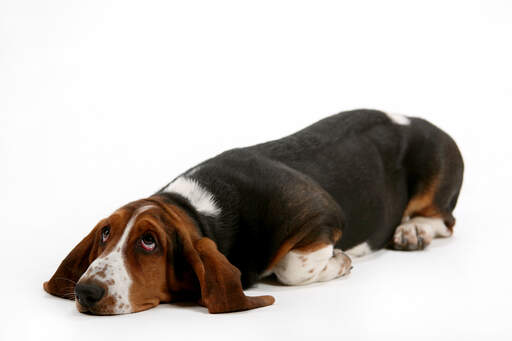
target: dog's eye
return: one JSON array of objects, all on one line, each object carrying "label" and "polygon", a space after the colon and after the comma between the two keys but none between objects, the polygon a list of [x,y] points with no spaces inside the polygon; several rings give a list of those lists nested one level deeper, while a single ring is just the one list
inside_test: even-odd
[{"label": "dog's eye", "polygon": [[156,246],[156,242],[153,236],[149,233],[145,233],[141,238],[140,240],[140,244],[142,248],[146,251],[152,251],[154,250]]},{"label": "dog's eye", "polygon": [[102,242],[105,243],[108,239],[110,235],[110,226],[105,226],[104,228],[103,226],[101,237],[102,235]]}]

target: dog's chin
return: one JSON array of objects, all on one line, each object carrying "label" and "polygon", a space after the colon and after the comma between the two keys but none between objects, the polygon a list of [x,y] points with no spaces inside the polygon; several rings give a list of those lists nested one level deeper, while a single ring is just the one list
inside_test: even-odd
[{"label": "dog's chin", "polygon": [[77,310],[81,313],[89,315],[97,315],[102,316],[115,315],[119,315],[132,313],[141,312],[155,307],[159,304],[154,302],[150,302],[143,304],[139,305],[130,311],[115,311],[112,307],[99,305],[100,306],[95,306],[88,308],[82,305],[77,301],[75,301]]},{"label": "dog's chin", "polygon": [[79,312],[84,314],[91,315],[105,316],[112,315],[119,315],[131,313],[133,311],[116,311],[111,307],[105,306],[101,306],[101,305],[97,307],[96,306],[87,308],[87,307],[82,306],[77,300],[76,303],[76,307]]},{"label": "dog's chin", "polygon": [[93,314],[89,309],[81,305],[78,301],[79,300],[75,300],[75,304],[77,309],[80,313],[89,314]]}]

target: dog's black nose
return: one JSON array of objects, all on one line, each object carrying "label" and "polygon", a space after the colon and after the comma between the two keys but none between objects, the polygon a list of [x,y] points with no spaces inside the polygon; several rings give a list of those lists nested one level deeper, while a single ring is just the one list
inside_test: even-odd
[{"label": "dog's black nose", "polygon": [[75,287],[75,294],[78,301],[81,305],[87,308],[94,306],[94,304],[101,300],[105,293],[105,289],[98,285],[94,284],[79,283]]}]

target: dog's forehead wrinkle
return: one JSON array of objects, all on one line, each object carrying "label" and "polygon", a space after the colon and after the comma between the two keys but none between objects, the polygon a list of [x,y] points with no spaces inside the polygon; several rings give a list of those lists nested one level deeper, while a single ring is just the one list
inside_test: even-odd
[{"label": "dog's forehead wrinkle", "polygon": [[125,251],[127,247],[127,241],[139,215],[145,211],[155,206],[152,205],[146,205],[138,208],[133,212],[124,229],[121,236],[114,247],[107,253],[102,255],[95,260],[81,278],[98,280],[106,286],[109,297],[116,297],[118,301],[119,305],[113,305],[113,312],[119,314],[133,311],[129,299],[132,280],[130,275],[126,267],[125,256]]}]

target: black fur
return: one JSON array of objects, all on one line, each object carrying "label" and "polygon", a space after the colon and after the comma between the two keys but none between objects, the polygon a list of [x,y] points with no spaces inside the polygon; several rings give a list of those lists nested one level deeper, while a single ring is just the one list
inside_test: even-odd
[{"label": "black fur", "polygon": [[220,251],[242,272],[242,282],[245,288],[254,283],[266,268],[284,241],[294,235],[305,235],[301,244],[332,237],[333,230],[343,230],[342,238],[335,245],[344,250],[366,241],[375,250],[388,244],[410,198],[421,190],[427,181],[436,175],[443,174],[435,200],[438,207],[449,217],[455,205],[462,181],[463,163],[457,147],[451,138],[435,126],[420,118],[410,118],[410,125],[398,125],[382,112],[371,110],[355,110],[331,116],[285,138],[249,147],[230,150],[202,163],[191,176],[213,195],[222,213],[215,218],[198,213],[183,197],[161,191],[156,193],[183,206],[197,222],[203,234],[216,242]]}]

